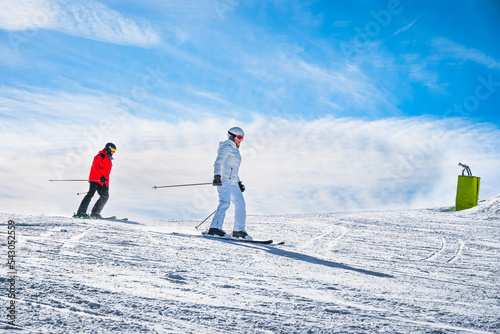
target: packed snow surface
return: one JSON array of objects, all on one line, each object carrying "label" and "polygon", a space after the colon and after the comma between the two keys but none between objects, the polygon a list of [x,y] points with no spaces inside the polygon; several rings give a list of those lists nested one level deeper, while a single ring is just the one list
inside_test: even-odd
[{"label": "packed snow surface", "polygon": [[[64,217],[0,214],[3,238],[0,253],[7,259],[7,222],[12,219],[16,224],[17,304],[16,325],[23,329],[14,331],[7,326],[6,313],[8,283],[2,274],[0,289],[3,303],[0,332],[31,333],[500,333],[500,198],[494,198],[471,210],[452,212],[437,209],[270,216],[248,216],[247,231],[256,239],[272,239],[285,245],[261,245],[203,238],[198,235],[207,223],[196,230],[197,220],[170,220],[144,221],[130,217],[130,221],[83,220]],[[231,226],[229,216],[224,227],[228,232]]]}]

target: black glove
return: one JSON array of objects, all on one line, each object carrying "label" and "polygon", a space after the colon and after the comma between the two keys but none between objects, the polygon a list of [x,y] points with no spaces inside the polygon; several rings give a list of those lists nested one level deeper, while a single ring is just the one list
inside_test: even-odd
[{"label": "black glove", "polygon": [[108,186],[106,184],[107,179],[103,176],[101,176],[100,181],[101,182],[102,182],[104,187]]},{"label": "black glove", "polygon": [[215,175],[214,178],[213,183],[212,181],[213,186],[222,186],[221,176],[219,175]]},{"label": "black glove", "polygon": [[243,185],[241,181],[239,181],[238,184],[241,191],[242,192],[246,191],[245,190],[245,186]]}]

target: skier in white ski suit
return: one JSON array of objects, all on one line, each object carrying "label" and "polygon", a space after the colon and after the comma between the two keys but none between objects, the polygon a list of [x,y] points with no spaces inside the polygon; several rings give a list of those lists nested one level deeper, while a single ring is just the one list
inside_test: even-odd
[{"label": "skier in white ski suit", "polygon": [[232,127],[228,132],[228,140],[220,142],[217,157],[214,164],[214,178],[213,185],[216,186],[219,194],[219,204],[210,226],[208,234],[222,236],[226,235],[222,228],[227,210],[232,202],[235,207],[235,213],[233,233],[233,237],[244,238],[251,239],[245,231],[246,215],[246,206],[242,193],[245,189],[239,178],[238,172],[242,159],[239,150],[239,146],[244,137],[244,133],[242,129],[237,127]]}]

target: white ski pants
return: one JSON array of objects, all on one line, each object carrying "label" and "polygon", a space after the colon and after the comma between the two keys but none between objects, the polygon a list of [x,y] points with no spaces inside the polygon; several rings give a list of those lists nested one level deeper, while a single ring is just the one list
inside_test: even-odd
[{"label": "white ski pants", "polygon": [[231,202],[235,205],[235,211],[234,226],[233,231],[245,231],[246,213],[246,207],[244,198],[240,189],[238,185],[232,185],[229,183],[223,183],[223,185],[217,187],[219,195],[219,204],[218,206],[210,227],[213,228],[222,229],[226,213],[229,207]]}]

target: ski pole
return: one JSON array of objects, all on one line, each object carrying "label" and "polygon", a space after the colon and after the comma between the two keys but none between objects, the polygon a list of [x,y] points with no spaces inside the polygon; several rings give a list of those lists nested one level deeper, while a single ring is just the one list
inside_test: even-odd
[{"label": "ski pole", "polygon": [[69,180],[49,180],[49,182],[70,182],[77,181],[77,182],[81,181],[84,182],[82,181],[89,182],[96,182],[101,180],[95,180],[79,179],[71,179]]},{"label": "ski pole", "polygon": [[195,186],[204,185],[212,185],[212,182],[208,182],[206,183],[187,184],[173,185],[159,186],[154,186],[151,188],[155,189],[162,188],[179,187]]},{"label": "ski pole", "polygon": [[212,213],[204,220],[198,225],[194,228],[197,229],[198,229],[199,225],[200,226],[206,221],[213,215],[215,214],[217,210],[216,210]]},{"label": "ski pole", "polygon": [[83,192],[81,193],[77,193],[77,195],[86,194],[89,192]]}]

